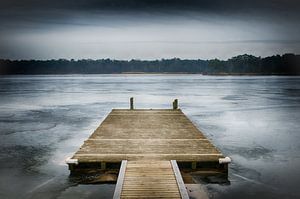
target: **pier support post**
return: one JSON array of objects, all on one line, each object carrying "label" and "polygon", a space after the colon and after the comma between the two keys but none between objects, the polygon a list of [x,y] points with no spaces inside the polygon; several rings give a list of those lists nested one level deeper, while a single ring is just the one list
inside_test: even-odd
[{"label": "pier support post", "polygon": [[133,101],[133,97],[131,97],[130,100],[130,110],[133,110],[134,108]]},{"label": "pier support post", "polygon": [[174,110],[178,109],[178,99],[175,99],[173,102],[173,108]]},{"label": "pier support post", "polygon": [[105,170],[106,168],[106,163],[105,162],[101,162],[101,170]]},{"label": "pier support post", "polygon": [[197,162],[192,162],[191,166],[194,171],[197,167]]}]

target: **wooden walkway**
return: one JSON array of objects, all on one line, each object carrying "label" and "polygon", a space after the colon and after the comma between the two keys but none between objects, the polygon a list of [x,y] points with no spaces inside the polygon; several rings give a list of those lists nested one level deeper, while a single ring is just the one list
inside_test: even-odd
[{"label": "wooden walkway", "polygon": [[[71,172],[89,168],[91,165],[100,169],[109,169],[109,165],[118,164],[122,163],[116,188],[115,198],[188,198],[177,163],[190,164],[192,169],[196,169],[201,164],[215,165],[219,167],[219,159],[224,157],[221,153],[196,127],[183,113],[180,109],[136,109],[132,110],[128,109],[113,109],[101,124],[89,138],[84,143],[80,148],[68,162]],[[227,170],[227,163],[226,166],[220,166]]]},{"label": "wooden walkway", "polygon": [[137,198],[135,199],[146,198],[170,198],[175,199],[180,198],[187,199],[189,198],[178,168],[176,161],[128,161],[124,161],[121,168],[118,179],[114,195],[114,199]]}]

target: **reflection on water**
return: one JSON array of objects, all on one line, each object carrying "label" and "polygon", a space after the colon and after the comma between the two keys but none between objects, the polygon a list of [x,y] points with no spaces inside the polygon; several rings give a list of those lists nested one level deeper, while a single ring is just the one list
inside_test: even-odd
[{"label": "reflection on water", "polygon": [[300,164],[300,78],[296,77],[217,77],[194,75],[77,75],[73,76],[0,76],[0,198],[111,198],[115,185],[78,185],[68,179],[69,172],[64,162],[65,158],[72,155],[112,108],[127,108],[129,97],[135,97],[136,108],[169,108],[173,99],[178,97],[181,108],[216,146],[233,159],[229,172],[230,185],[214,184],[204,184],[211,198],[300,198],[300,192],[298,188],[300,181],[300,172],[298,168]]}]

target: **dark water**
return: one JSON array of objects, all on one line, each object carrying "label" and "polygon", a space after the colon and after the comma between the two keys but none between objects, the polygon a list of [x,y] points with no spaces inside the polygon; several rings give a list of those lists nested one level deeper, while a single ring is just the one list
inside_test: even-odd
[{"label": "dark water", "polygon": [[73,76],[0,76],[0,198],[105,198],[111,198],[115,185],[79,185],[69,180],[69,173],[64,161],[66,157],[71,156],[100,123],[112,108],[128,108],[128,98],[134,96],[137,108],[169,108],[173,99],[178,98],[182,109],[215,145],[226,155],[232,157],[233,162],[230,166],[230,185],[205,184],[211,198],[300,198],[300,168],[300,77],[213,77],[194,75],[91,75],[86,76],[77,75]]}]

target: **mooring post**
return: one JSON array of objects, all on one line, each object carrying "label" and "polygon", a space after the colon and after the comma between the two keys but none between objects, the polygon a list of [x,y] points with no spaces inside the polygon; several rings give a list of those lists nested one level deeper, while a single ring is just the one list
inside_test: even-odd
[{"label": "mooring post", "polygon": [[178,109],[178,99],[175,99],[173,102],[173,109]]},{"label": "mooring post", "polygon": [[133,110],[134,108],[133,101],[133,97],[131,97],[130,100],[130,109]]}]

